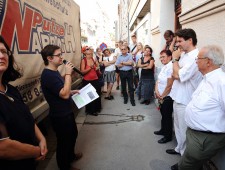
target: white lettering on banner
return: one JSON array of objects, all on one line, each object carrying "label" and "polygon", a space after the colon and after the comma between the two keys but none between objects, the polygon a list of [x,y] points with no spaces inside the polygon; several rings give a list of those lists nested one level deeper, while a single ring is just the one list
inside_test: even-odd
[{"label": "white lettering on banner", "polygon": [[[3,20],[1,24],[1,35],[4,37],[8,44],[10,44],[12,51],[14,51],[16,47],[18,54],[34,54],[41,51],[47,44],[63,45],[67,53],[75,53],[75,41],[76,43],[74,32],[74,26],[69,24],[70,19],[67,15],[65,20],[60,20],[64,22],[61,24],[57,23],[56,19],[52,18],[46,18],[41,11],[25,3],[23,8],[20,5],[20,1],[8,1],[8,3],[3,4],[3,8],[5,4],[6,11],[2,15]],[[12,8],[15,15],[11,15],[10,11]],[[58,3],[55,0],[52,4]],[[51,1],[47,1],[50,3]]]},{"label": "white lettering on banner", "polygon": [[[80,56],[80,50],[76,50],[80,47],[80,38],[79,7],[71,0],[40,0],[36,1],[24,0],[4,0],[0,5],[0,35],[2,35],[14,54],[15,60],[20,67],[23,73],[23,77],[22,78],[10,83],[18,88],[23,98],[24,102],[29,103],[36,102],[37,98],[43,101],[43,96],[40,85],[40,77],[41,73],[44,68],[44,64],[40,52],[46,45],[51,44],[57,45],[62,49],[62,53],[66,53],[65,57],[70,61],[79,65],[80,59],[78,61],[75,56]],[[59,71],[63,74],[64,69],[60,66]]]}]

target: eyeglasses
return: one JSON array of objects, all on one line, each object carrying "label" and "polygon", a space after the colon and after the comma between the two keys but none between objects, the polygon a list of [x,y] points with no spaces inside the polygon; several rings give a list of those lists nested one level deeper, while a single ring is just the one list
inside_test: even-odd
[{"label": "eyeglasses", "polygon": [[61,57],[62,55],[62,53],[57,54],[51,56]]},{"label": "eyeglasses", "polygon": [[165,56],[160,56],[160,59],[167,57]]},{"label": "eyeglasses", "polygon": [[5,49],[0,49],[0,54],[1,52],[4,56],[8,55],[8,56],[12,55],[12,52]]},{"label": "eyeglasses", "polygon": [[201,59],[208,59],[208,57],[197,57],[195,60],[197,61]]}]

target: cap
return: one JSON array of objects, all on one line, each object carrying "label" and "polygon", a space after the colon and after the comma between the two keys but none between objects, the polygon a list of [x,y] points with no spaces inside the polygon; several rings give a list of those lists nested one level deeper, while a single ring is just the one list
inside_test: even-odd
[{"label": "cap", "polygon": [[81,50],[82,53],[84,53],[88,47],[89,46],[83,46]]},{"label": "cap", "polygon": [[109,50],[110,51],[107,47],[104,47],[102,50],[103,54],[105,50]]}]

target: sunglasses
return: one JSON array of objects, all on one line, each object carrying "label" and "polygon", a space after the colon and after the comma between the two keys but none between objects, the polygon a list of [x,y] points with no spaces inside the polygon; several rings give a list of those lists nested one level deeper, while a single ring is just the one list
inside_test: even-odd
[{"label": "sunglasses", "polygon": [[123,50],[127,50],[125,49],[120,49]]}]

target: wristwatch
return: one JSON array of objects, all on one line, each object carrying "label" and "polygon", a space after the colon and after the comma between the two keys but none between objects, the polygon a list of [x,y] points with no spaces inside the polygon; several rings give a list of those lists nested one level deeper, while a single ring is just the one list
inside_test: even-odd
[{"label": "wristwatch", "polygon": [[178,59],[174,59],[176,58],[172,59],[172,63],[177,62],[180,60]]}]

